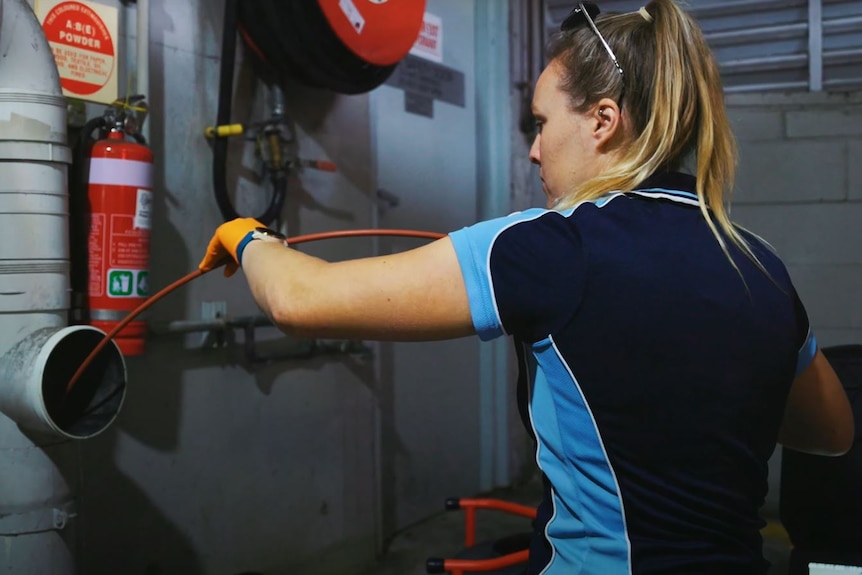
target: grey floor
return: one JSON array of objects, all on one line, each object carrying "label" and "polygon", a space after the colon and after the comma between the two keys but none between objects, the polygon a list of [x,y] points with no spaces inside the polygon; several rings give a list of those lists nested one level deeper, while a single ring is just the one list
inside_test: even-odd
[{"label": "grey floor", "polygon": [[[452,557],[464,549],[463,532],[463,513],[458,511],[448,512],[444,511],[403,531],[392,540],[385,554],[378,563],[359,575],[426,575],[426,560],[430,557]],[[490,541],[517,533],[529,531],[530,523],[528,519],[494,511],[480,510],[477,514],[477,542]],[[769,520],[767,528],[763,531],[765,556],[773,565],[768,575],[783,575],[787,573],[790,548],[786,535],[777,521]],[[538,504],[541,494],[540,482],[536,479],[511,489],[502,490],[486,495],[510,501],[530,505]]]}]

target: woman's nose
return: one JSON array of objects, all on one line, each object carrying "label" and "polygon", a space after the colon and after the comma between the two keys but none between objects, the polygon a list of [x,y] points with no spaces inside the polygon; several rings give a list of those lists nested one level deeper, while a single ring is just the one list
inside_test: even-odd
[{"label": "woman's nose", "polygon": [[541,165],[540,156],[539,135],[537,135],[534,140],[530,149],[529,154],[529,158],[532,163],[537,165]]}]

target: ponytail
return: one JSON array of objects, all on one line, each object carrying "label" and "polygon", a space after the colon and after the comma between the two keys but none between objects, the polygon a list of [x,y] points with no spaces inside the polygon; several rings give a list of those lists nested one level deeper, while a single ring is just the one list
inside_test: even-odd
[{"label": "ponytail", "polygon": [[563,32],[551,41],[549,58],[560,62],[565,68],[563,87],[569,94],[575,111],[583,113],[602,98],[619,96],[623,87],[614,85],[613,80],[624,82],[625,100],[620,103],[629,140],[616,163],[606,171],[573,190],[559,202],[558,209],[595,199],[611,191],[629,191],[656,172],[679,170],[688,156],[696,155],[697,193],[702,214],[721,247],[734,267],[738,269],[728,250],[726,238],[763,270],[747,242],[730,220],[728,206],[735,175],[737,156],[736,143],[726,114],[722,84],[717,63],[697,23],[672,0],[653,0],[640,11],[618,15],[599,15],[595,23],[616,54],[624,71],[624,78],[615,79],[605,60],[590,52],[596,50],[594,35],[576,32]]}]

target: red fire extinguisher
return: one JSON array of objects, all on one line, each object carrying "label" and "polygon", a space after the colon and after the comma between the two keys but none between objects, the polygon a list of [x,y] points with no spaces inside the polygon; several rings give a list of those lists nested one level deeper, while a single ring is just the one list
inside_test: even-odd
[{"label": "red fire extinguisher", "polygon": [[[91,220],[88,242],[88,295],[89,323],[107,333],[132,310],[145,301],[149,293],[149,252],[151,227],[153,154],[147,146],[126,140],[123,130],[114,127],[104,139],[94,142],[91,153],[88,186]],[[146,322],[134,320],[116,336],[115,340],[123,355],[139,355],[145,352]]]}]

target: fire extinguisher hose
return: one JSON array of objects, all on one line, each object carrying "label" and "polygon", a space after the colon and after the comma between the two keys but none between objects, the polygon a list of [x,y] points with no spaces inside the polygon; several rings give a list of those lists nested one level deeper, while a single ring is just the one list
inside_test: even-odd
[{"label": "fire extinguisher hose", "polygon": [[[195,270],[157,292],[132,311],[110,331],[106,335],[94,348],[74,373],[66,387],[66,395],[70,392],[91,363],[98,355],[120,331],[140,314],[168,294],[195,279],[207,273],[200,270]],[[287,239],[288,245],[293,245],[320,240],[353,237],[383,236],[409,237],[435,240],[445,237],[445,234],[414,230],[388,229],[357,229],[318,233],[292,237]]]}]

